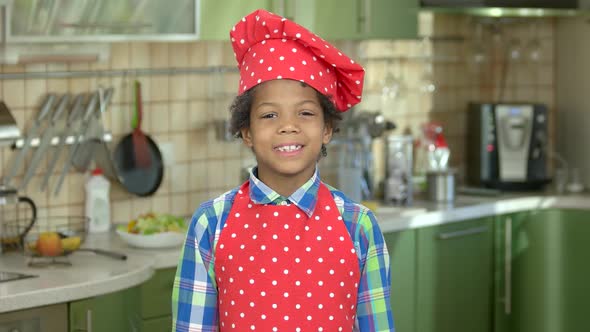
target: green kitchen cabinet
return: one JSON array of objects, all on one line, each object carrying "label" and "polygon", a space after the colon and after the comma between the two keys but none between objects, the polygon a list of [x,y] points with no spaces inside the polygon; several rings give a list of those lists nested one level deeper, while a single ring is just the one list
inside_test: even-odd
[{"label": "green kitchen cabinet", "polygon": [[359,0],[364,8],[361,11],[362,22],[360,39],[416,39],[418,36],[418,19],[419,5],[418,0]]},{"label": "green kitchen cabinet", "polygon": [[395,327],[397,331],[415,331],[415,317],[416,319],[415,304],[416,268],[416,259],[415,255],[416,241],[416,231],[411,230],[406,231],[385,233],[384,236],[390,257],[391,281],[391,304],[394,320]]},{"label": "green kitchen cabinet", "polygon": [[271,10],[271,0],[251,0],[245,1],[223,0],[200,0],[200,6],[199,39],[204,40],[220,40],[227,41],[229,38],[229,32],[232,26],[242,18],[257,9],[264,9]]},{"label": "green kitchen cabinet", "polygon": [[273,1],[273,11],[305,27],[324,39],[329,40],[335,40],[352,39],[356,38],[360,31],[360,21],[358,11],[359,0],[283,0],[283,1]]},{"label": "green kitchen cabinet", "polygon": [[139,324],[136,319],[135,308],[129,305],[128,299],[132,296],[132,289],[121,291],[72,302],[69,303],[69,332],[86,331],[98,331],[121,332],[138,331]]},{"label": "green kitchen cabinet", "polygon": [[416,252],[417,259],[416,290],[416,327],[414,331],[421,332],[482,332],[491,331],[492,324],[493,264],[493,218],[487,217],[465,221],[418,229]]},{"label": "green kitchen cabinet", "polygon": [[326,40],[398,39],[412,39],[417,38],[418,30],[418,0],[282,0],[274,0],[272,6],[273,11],[288,18],[309,29]]},{"label": "green kitchen cabinet", "polygon": [[577,332],[588,331],[588,303],[590,299],[590,266],[586,257],[590,249],[588,238],[590,231],[590,211],[550,209],[500,216],[496,226],[496,281],[495,332],[548,332],[558,331]]},{"label": "green kitchen cabinet", "polygon": [[176,267],[156,270],[155,274],[146,282],[128,291],[127,304],[130,307],[135,308],[136,317],[138,322],[137,325],[141,327],[136,331],[143,332],[152,332],[169,330],[172,325],[171,298]]},{"label": "green kitchen cabinet", "polygon": [[172,327],[171,304],[171,297],[176,267],[157,270],[152,278],[140,285],[125,290],[69,303],[69,332],[86,331],[90,328],[94,331],[123,332],[135,331],[140,332],[159,332],[168,330]]}]

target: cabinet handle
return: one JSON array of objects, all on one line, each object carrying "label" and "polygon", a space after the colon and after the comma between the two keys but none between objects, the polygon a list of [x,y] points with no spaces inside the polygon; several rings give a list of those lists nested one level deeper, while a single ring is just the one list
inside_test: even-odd
[{"label": "cabinet handle", "polygon": [[357,32],[363,34],[370,33],[370,25],[371,19],[370,15],[371,11],[371,0],[358,0],[357,5],[357,9],[359,13],[357,18],[358,24]]},{"label": "cabinet handle", "polygon": [[92,332],[92,310],[90,309],[87,310],[86,319],[86,326],[87,332]]},{"label": "cabinet handle", "polygon": [[79,328],[77,328],[73,331],[80,332],[92,332],[92,310],[90,309],[88,309],[86,313],[86,327],[85,329]]},{"label": "cabinet handle", "polygon": [[441,233],[438,235],[438,239],[443,240],[460,237],[468,236],[470,235],[484,233],[488,231],[488,227],[486,226],[482,226],[480,227],[472,228],[453,232]]},{"label": "cabinet handle", "polygon": [[511,271],[512,249],[512,218],[507,218],[505,225],[505,273],[505,285],[504,304],[505,314],[511,314]]}]

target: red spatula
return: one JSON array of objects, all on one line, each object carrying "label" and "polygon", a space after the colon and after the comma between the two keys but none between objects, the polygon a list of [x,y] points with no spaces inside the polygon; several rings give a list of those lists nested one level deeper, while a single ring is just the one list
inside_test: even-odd
[{"label": "red spatula", "polygon": [[141,84],[139,81],[135,81],[135,99],[136,113],[135,124],[133,130],[132,136],[133,148],[135,160],[136,167],[142,168],[146,168],[150,167],[151,163],[151,156],[148,139],[147,138],[141,129],[141,126],[143,115],[141,93]]}]

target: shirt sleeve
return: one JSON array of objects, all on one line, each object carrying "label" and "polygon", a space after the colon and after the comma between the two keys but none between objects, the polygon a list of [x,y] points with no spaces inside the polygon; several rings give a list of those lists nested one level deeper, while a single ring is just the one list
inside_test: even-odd
[{"label": "shirt sleeve", "polygon": [[359,222],[360,228],[356,235],[355,241],[360,247],[361,257],[361,275],[358,293],[357,306],[357,317],[355,330],[361,332],[391,332],[395,330],[391,308],[390,299],[390,262],[388,253],[384,238],[373,213],[369,210],[361,211]]},{"label": "shirt sleeve", "polygon": [[206,332],[218,330],[217,289],[215,282],[213,263],[213,249],[215,234],[215,224],[211,224],[207,217],[206,209],[202,205],[192,218],[176,273],[172,295],[172,330],[178,332],[193,331]]}]

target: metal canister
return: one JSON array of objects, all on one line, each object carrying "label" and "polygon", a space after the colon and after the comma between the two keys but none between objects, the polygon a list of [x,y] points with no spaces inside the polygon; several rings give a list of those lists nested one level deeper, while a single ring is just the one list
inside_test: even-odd
[{"label": "metal canister", "polygon": [[446,170],[436,171],[430,171],[426,173],[427,178],[428,196],[431,201],[442,203],[449,203],[454,201],[455,197],[455,171],[451,169]]}]

